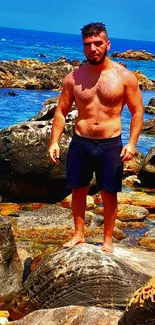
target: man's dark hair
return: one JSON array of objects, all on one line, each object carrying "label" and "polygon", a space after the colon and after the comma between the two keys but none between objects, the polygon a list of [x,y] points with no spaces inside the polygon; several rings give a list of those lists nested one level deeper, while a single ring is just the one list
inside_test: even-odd
[{"label": "man's dark hair", "polygon": [[86,25],[81,29],[81,33],[83,38],[88,36],[97,35],[102,32],[104,32],[106,35],[108,39],[107,29],[106,31],[106,25],[100,22],[96,22],[94,23],[90,23]]}]

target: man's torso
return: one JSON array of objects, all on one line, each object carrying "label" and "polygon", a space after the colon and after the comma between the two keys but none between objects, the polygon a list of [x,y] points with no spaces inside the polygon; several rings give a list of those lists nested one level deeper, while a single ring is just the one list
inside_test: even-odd
[{"label": "man's torso", "polygon": [[75,133],[84,137],[100,139],[101,138],[109,138],[118,136],[121,132],[121,112],[123,107],[125,103],[124,92],[124,83],[123,76],[122,67],[114,63],[112,68],[108,69],[99,73],[89,74],[86,66],[81,67],[73,73],[73,92],[75,100],[76,105],[78,110],[78,117],[75,124]]}]

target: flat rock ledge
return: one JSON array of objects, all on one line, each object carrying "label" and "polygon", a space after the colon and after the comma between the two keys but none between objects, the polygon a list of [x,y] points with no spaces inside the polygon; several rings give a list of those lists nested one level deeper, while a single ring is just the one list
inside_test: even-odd
[{"label": "flat rock ledge", "polygon": [[71,305],[103,307],[104,308],[120,309],[125,308],[128,301],[132,293],[147,282],[150,278],[150,275],[144,271],[134,263],[134,267],[129,264],[121,253],[117,251],[113,254],[104,253],[99,246],[88,244],[80,244],[72,248],[59,251],[48,256],[40,261],[35,270],[31,272],[28,278],[24,283],[22,289],[14,299],[10,305],[9,311],[12,319],[17,320],[36,310],[63,307]]},{"label": "flat rock ledge", "polygon": [[122,312],[118,310],[114,310],[105,309],[98,307],[73,306],[66,306],[68,307],[63,307],[45,310],[41,310],[35,311],[26,316],[20,320],[11,322],[10,325],[65,325],[69,325],[73,324],[80,325],[117,325],[119,319]]}]

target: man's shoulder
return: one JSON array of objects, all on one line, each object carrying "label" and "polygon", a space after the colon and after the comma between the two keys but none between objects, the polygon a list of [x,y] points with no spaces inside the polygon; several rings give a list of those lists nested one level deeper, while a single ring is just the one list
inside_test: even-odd
[{"label": "man's shoulder", "polygon": [[64,86],[66,84],[73,84],[74,77],[73,76],[73,71],[69,72],[65,77],[64,80],[63,84],[64,82]]},{"label": "man's shoulder", "polygon": [[124,81],[126,83],[137,83],[137,78],[133,71],[130,70],[126,68],[126,66],[124,65],[120,62],[121,63],[117,62],[119,63],[114,62],[114,63],[117,68],[117,70],[118,70],[121,77]]}]

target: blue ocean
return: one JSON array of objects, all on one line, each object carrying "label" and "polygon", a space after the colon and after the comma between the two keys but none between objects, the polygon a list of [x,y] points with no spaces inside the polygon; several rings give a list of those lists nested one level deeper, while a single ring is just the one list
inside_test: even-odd
[{"label": "blue ocean", "polygon": [[[0,60],[14,60],[27,58],[32,59],[37,59],[43,62],[47,62],[55,60],[61,57],[67,58],[71,60],[77,59],[82,62],[85,57],[84,57],[81,39],[81,35],[66,34],[60,33],[37,31],[8,28],[0,28]],[[59,95],[60,93],[48,90],[43,91],[32,90],[14,89],[12,90],[19,96],[12,97],[7,94],[13,89],[0,88],[0,100],[1,104],[0,109],[0,113],[1,117],[0,122],[0,129],[28,120],[41,110],[44,102],[49,98]],[[111,48],[109,55],[115,51],[122,52],[130,49],[145,50],[154,54],[155,42],[119,39],[111,38]],[[127,68],[133,71],[138,69],[150,79],[155,79],[155,61],[120,60],[126,64]],[[137,145],[137,149],[146,154],[155,143],[153,136],[148,136],[141,134]],[[123,134],[123,144],[127,142],[129,134],[130,114],[127,108],[125,106],[122,114]],[[148,104],[150,98],[155,97],[155,91],[142,91],[144,106]],[[154,116],[144,113],[144,119],[146,120],[151,118]],[[41,57],[43,53],[45,57]],[[115,59],[116,62],[119,59]]]}]

